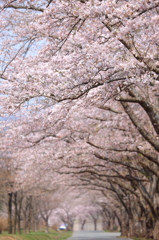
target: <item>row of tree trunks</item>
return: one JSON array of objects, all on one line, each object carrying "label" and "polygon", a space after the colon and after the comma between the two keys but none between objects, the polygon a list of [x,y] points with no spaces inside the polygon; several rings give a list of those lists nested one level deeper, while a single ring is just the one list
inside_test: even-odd
[{"label": "row of tree trunks", "polygon": [[29,233],[31,229],[31,228],[35,231],[37,231],[38,227],[38,223],[39,219],[37,211],[38,211],[37,207],[32,196],[25,196],[23,192],[21,191],[17,192],[14,192],[8,193],[8,204],[7,202],[8,208],[8,233],[11,234],[16,234],[17,230],[20,235],[21,233],[21,228],[23,228],[25,233]]},{"label": "row of tree trunks", "polygon": [[[118,204],[118,207],[114,205],[114,209],[108,206],[104,206],[104,210],[107,221],[107,229],[112,231],[116,228],[115,223],[115,218],[119,225],[122,236],[130,237],[140,237],[151,238],[155,240],[159,240],[159,231],[158,204],[157,200],[159,195],[157,195],[155,200],[156,204],[156,208],[154,202],[152,202],[153,196],[153,189],[156,183],[156,179],[153,175],[151,178],[152,179],[148,189],[144,186],[147,186],[141,182],[137,183],[136,184],[135,192],[131,191],[131,193],[126,190],[120,181],[120,183],[113,181],[109,180],[111,184],[109,188],[112,191],[114,199],[116,199],[116,203]],[[107,192],[103,190],[103,194],[106,196]],[[128,184],[126,187],[128,188]]]},{"label": "row of tree trunks", "polygon": [[122,236],[129,237],[129,238],[134,237],[143,237],[147,239],[151,239],[150,238],[154,239],[158,239],[159,223],[159,221],[155,221],[151,218],[152,219],[148,219],[144,218],[141,220],[140,221],[129,217],[125,211],[125,214],[123,210],[122,209],[122,214],[119,216],[116,215],[114,216],[109,215],[109,218],[107,214],[106,215],[106,220],[104,224],[104,229],[106,229],[112,232],[115,230],[116,230],[120,231]]}]

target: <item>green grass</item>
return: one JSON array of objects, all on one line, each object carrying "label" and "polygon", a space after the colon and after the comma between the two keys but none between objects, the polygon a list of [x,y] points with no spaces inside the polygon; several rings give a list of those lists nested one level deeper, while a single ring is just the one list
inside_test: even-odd
[{"label": "green grass", "polygon": [[22,235],[17,234],[15,235],[11,234],[7,234],[5,233],[0,235],[0,240],[64,240],[70,237],[71,237],[72,233],[72,232],[65,231],[61,232],[51,231],[51,233],[47,233],[49,234],[42,232],[32,232],[29,234],[20,234]]},{"label": "green grass", "polygon": [[112,230],[114,231],[107,230],[103,230],[106,232],[121,232],[118,230]]},{"label": "green grass", "polygon": [[148,239],[140,237],[133,237],[130,239],[139,240],[151,240],[153,239]]},{"label": "green grass", "polygon": [[[148,239],[141,237],[131,237],[132,240],[151,240],[153,239]],[[125,236],[118,236],[120,237],[116,237],[119,238],[129,238]]]}]

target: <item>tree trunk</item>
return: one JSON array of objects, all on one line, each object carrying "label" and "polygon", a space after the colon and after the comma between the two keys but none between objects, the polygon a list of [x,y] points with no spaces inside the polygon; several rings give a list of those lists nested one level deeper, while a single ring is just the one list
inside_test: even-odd
[{"label": "tree trunk", "polygon": [[141,228],[139,232],[139,237],[143,237],[147,239],[148,239],[148,232],[146,226],[146,217],[142,219],[144,220],[141,221]]},{"label": "tree trunk", "polygon": [[13,193],[8,193],[8,233],[11,234],[12,234],[12,199]]},{"label": "tree trunk", "polygon": [[155,225],[153,231],[153,239],[155,240],[159,240],[159,219],[157,219],[155,223]]},{"label": "tree trunk", "polygon": [[32,208],[32,224],[33,228],[32,226],[34,232],[38,231],[37,230],[36,225],[36,214],[37,216],[36,209],[35,198],[33,199]]},{"label": "tree trunk", "polygon": [[16,230],[17,220],[17,192],[15,192],[14,195],[14,205],[15,209],[14,214],[14,234],[16,234]]},{"label": "tree trunk", "polygon": [[21,234],[21,219],[22,205],[23,197],[21,196],[19,196],[18,205],[18,212],[17,215],[18,213],[17,219],[18,217],[18,233]]},{"label": "tree trunk", "polygon": [[24,228],[23,226],[24,230],[25,235],[27,232],[27,218],[26,214],[27,216],[26,211],[23,216],[24,216]]},{"label": "tree trunk", "polygon": [[29,196],[29,206],[28,219],[28,233],[30,233],[31,227],[32,213],[32,196]]},{"label": "tree trunk", "polygon": [[18,216],[18,233],[21,234],[21,219],[19,213]]},{"label": "tree trunk", "polygon": [[121,235],[125,237],[129,236],[128,235],[128,225],[126,220],[125,219],[123,220],[122,218],[121,225]]},{"label": "tree trunk", "polygon": [[46,222],[45,231],[47,233],[49,233],[49,228],[48,221]]},{"label": "tree trunk", "polygon": [[94,219],[94,230],[97,230],[97,219]]},{"label": "tree trunk", "polygon": [[110,231],[114,231],[115,221],[115,220],[114,216],[111,216],[110,223]]},{"label": "tree trunk", "polygon": [[133,218],[129,218],[129,228],[128,237],[131,237],[135,236],[135,229],[134,222]]},{"label": "tree trunk", "polygon": [[121,219],[119,217],[117,213],[115,213],[116,218],[118,222],[118,230],[121,231],[122,227]]},{"label": "tree trunk", "polygon": [[84,230],[84,226],[86,222],[86,220],[85,218],[82,222],[81,226],[81,230]]},{"label": "tree trunk", "polygon": [[47,216],[44,221],[45,221],[45,232],[48,233],[49,233],[49,227],[48,220],[49,220]]},{"label": "tree trunk", "polygon": [[39,220],[36,216],[35,221],[35,231],[36,233],[39,229]]}]

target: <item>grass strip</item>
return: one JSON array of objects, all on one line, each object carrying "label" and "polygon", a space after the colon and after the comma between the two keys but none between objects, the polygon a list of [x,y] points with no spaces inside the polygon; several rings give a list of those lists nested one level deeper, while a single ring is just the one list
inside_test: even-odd
[{"label": "grass strip", "polygon": [[2,234],[0,236],[0,240],[64,240],[70,237],[71,237],[72,233],[73,232],[61,232],[47,233],[49,234],[42,232],[38,232],[38,233],[22,234],[23,235],[16,234],[18,235]]}]

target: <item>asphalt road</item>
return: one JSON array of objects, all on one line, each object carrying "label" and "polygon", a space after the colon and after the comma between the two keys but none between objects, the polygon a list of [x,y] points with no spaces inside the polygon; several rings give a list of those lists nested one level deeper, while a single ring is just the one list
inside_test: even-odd
[{"label": "asphalt road", "polygon": [[[68,240],[116,240],[116,237],[120,236],[120,233],[114,233],[110,232],[112,233],[101,231],[75,231],[72,236],[71,238],[67,239]],[[124,239],[120,238],[120,240],[129,240],[125,238]]]}]

